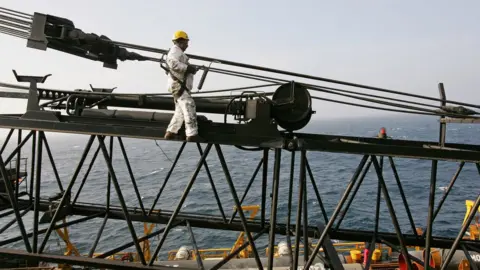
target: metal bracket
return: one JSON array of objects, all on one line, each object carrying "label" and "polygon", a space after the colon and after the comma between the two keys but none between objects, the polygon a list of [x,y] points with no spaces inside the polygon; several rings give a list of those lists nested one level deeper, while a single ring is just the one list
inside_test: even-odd
[{"label": "metal bracket", "polygon": [[[439,142],[440,146],[443,147],[445,146],[446,136],[446,123],[442,123],[441,120],[446,118],[445,117],[443,114],[440,118],[440,123]],[[442,108],[445,106],[446,106],[446,95],[443,83],[439,83],[438,86],[439,93],[441,101],[440,104]]]},{"label": "metal bracket", "polygon": [[288,142],[284,148],[289,150],[292,151],[297,151],[302,150],[304,149],[304,145],[305,143],[304,139],[300,139],[295,136],[294,137],[288,140]]},{"label": "metal bracket", "polygon": [[47,15],[35,12],[33,16],[32,23],[32,25],[30,35],[27,42],[27,47],[46,51],[48,46],[48,41],[45,34],[45,27],[47,19]]},{"label": "metal bracket", "polygon": [[[103,93],[111,93],[118,87],[108,88],[94,88],[90,83],[90,87],[92,91],[92,92]],[[98,109],[108,109],[107,106],[105,106],[101,104],[103,102],[99,102],[97,106],[98,106]]]},{"label": "metal bracket", "polygon": [[37,83],[44,83],[51,74],[44,76],[38,76],[18,75],[15,70],[12,70],[17,81],[18,82],[30,82],[29,88],[29,92],[27,104],[27,112],[20,118],[25,119],[39,119],[53,121],[59,121],[58,116],[61,112],[42,111],[39,105],[39,97],[38,92]]},{"label": "metal bracket", "polygon": [[108,88],[96,88],[94,87],[90,84],[89,84],[91,89],[94,92],[107,93],[111,93],[118,87]]},{"label": "metal bracket", "polygon": [[27,106],[27,111],[40,111],[40,108],[38,104],[39,100],[38,93],[37,83],[44,83],[49,76],[51,76],[51,74],[42,77],[38,76],[20,76],[15,72],[17,71],[13,70],[14,75],[18,83],[19,82],[28,82],[30,83],[29,90],[29,96]]}]

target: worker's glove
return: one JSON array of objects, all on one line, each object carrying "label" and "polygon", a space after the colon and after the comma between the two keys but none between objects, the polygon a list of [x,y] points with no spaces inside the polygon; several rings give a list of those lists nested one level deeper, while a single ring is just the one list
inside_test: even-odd
[{"label": "worker's glove", "polygon": [[193,65],[188,65],[187,68],[186,73],[196,74],[196,73],[200,68],[199,66]]}]

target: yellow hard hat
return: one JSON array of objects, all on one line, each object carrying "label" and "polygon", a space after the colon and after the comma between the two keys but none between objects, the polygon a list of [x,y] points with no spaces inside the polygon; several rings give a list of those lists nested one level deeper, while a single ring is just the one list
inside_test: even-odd
[{"label": "yellow hard hat", "polygon": [[174,41],[180,39],[184,39],[189,40],[189,38],[186,32],[179,30],[180,31],[176,31],[173,36],[172,41]]}]

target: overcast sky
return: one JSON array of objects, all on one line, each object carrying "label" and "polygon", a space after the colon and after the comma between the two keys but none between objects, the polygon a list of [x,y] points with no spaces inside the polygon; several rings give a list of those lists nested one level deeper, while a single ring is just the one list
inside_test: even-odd
[{"label": "overcast sky", "polygon": [[[127,1],[121,0],[103,1],[79,1],[2,0],[0,6],[28,13],[39,12],[71,19],[82,31],[106,35],[115,40],[166,49],[171,46],[171,37],[175,30],[185,30],[191,38],[189,53],[281,69],[437,97],[437,84],[444,81],[448,98],[478,103],[480,99],[477,93],[480,85],[480,30],[479,1],[341,1],[255,1],[251,0],[233,1]],[[0,34],[0,82],[15,82],[11,69],[16,69],[18,73],[37,75],[54,74],[45,82],[44,87],[67,89],[88,88],[90,84],[100,87],[119,87],[115,92],[166,92],[166,75],[155,63],[137,62],[120,62],[117,70],[103,68],[102,64],[51,50],[47,52],[26,48],[26,41]],[[315,101],[316,118],[354,117],[380,114],[376,111],[320,101]],[[234,79],[224,76],[209,76],[203,89],[208,90],[249,85],[251,81]],[[0,113],[24,111],[26,102],[0,98]],[[217,67],[229,68],[223,65],[213,64]]]}]

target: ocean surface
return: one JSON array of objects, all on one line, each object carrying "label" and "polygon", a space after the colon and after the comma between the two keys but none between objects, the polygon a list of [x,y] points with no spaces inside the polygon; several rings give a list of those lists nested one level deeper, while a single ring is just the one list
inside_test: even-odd
[{"label": "ocean surface", "polygon": [[[372,118],[328,121],[322,120],[312,121],[304,131],[318,133],[374,137],[382,126],[393,139],[438,141],[439,123],[436,117],[404,116],[394,116],[386,118]],[[145,207],[150,208],[181,145],[177,142],[130,139],[123,140]],[[307,156],[320,194],[329,216],[333,211],[363,155],[353,155],[319,152],[308,152]],[[455,237],[462,223],[465,213],[465,200],[475,200],[480,190],[479,175],[474,165],[469,163],[465,166],[434,224],[434,235]],[[393,158],[417,227],[426,227],[431,161],[414,159]],[[63,186],[67,186],[83,152],[89,136],[46,133]],[[351,207],[342,224],[342,228],[370,230],[374,224],[377,178],[372,165]],[[195,144],[188,143],[157,205],[157,209],[174,209],[190,178],[200,157]],[[239,197],[241,197],[258,163],[262,157],[262,152],[241,151],[233,147],[221,146]],[[203,167],[183,206],[181,211],[221,215]],[[79,198],[79,202],[102,204],[106,203],[107,171],[105,160],[100,152]],[[215,149],[213,147],[207,160],[217,190],[228,219],[231,215],[234,203]],[[95,252],[104,252],[132,240],[125,221],[109,220]],[[87,254],[104,218],[98,218],[69,227],[70,239],[81,252]],[[123,196],[130,208],[139,205],[117,140],[114,141],[113,161]],[[228,231],[193,228],[198,248],[225,247],[230,248],[239,234]],[[389,162],[385,158],[384,175],[403,233],[412,232]],[[283,150],[278,207],[278,222],[286,223],[291,153]],[[468,124],[448,124],[447,129],[447,142],[479,144],[480,125]],[[438,165],[436,196],[437,204],[458,167],[458,163],[440,161]],[[171,230],[160,253],[161,258],[165,259],[168,251],[191,243],[188,232],[183,226]],[[47,154],[44,149],[41,195],[44,199],[59,191]],[[310,180],[307,185],[309,225],[323,220]],[[248,205],[261,205],[261,170],[243,204]],[[393,232],[393,226],[384,200],[381,207],[380,230]],[[293,194],[292,223],[295,223],[297,193],[299,174],[299,155],[297,153]],[[56,234],[52,233],[47,248],[48,252],[59,252],[65,245]],[[95,142],[73,189],[74,195],[77,191],[98,144]],[[0,235],[1,241],[21,234],[16,224]],[[271,191],[274,151],[270,151],[269,176],[267,191]],[[268,235],[256,241],[257,247],[262,254],[267,246]],[[29,213],[23,218],[28,231],[32,230],[33,213]],[[119,205],[115,190],[112,185],[111,205]],[[30,161],[30,147],[28,143],[21,155]],[[143,223],[134,223],[138,235],[143,236]],[[18,241],[8,247],[24,249],[24,241]],[[6,158],[15,146],[11,142],[2,156]],[[13,216],[0,219],[1,226],[10,221]],[[157,246],[158,236],[151,240],[152,250]],[[270,211],[270,203],[267,199],[267,219]],[[276,236],[277,241],[285,240],[283,236]],[[135,251],[133,246],[127,250]],[[16,143],[16,134],[12,138]],[[164,226],[157,225],[156,230]],[[79,217],[68,217],[72,220]],[[260,211],[256,217],[260,219]],[[46,228],[47,224],[39,227]]]}]

